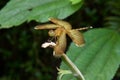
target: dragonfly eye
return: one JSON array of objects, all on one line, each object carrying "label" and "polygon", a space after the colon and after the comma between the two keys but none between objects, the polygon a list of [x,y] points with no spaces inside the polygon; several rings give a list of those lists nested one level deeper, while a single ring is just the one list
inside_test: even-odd
[{"label": "dragonfly eye", "polygon": [[50,37],[54,37],[55,35],[55,34],[54,30],[49,30],[49,32],[48,33]]}]

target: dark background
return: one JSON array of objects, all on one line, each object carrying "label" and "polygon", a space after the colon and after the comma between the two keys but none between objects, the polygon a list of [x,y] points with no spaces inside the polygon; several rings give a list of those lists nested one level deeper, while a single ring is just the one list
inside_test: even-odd
[{"label": "dark background", "polygon": [[[40,24],[34,21],[30,21],[32,22],[26,23],[26,22],[16,27],[15,27],[8,29],[1,29],[0,32],[0,80],[56,80],[57,74],[56,66],[60,67],[59,66],[61,61],[60,60],[53,57],[52,53],[52,49],[49,48],[45,49],[41,48],[41,44],[48,40],[49,36],[48,38],[47,30],[42,31],[38,31],[34,30],[34,26]],[[76,12],[67,18],[65,20],[69,22],[75,27],[72,28],[77,28],[87,26],[92,26],[95,28],[110,27],[105,25],[106,22],[107,24],[106,17],[113,16],[118,16],[111,11],[116,9],[115,8],[114,6],[109,4],[109,2],[112,2],[116,4],[120,4],[118,0],[114,1],[116,0],[85,0],[84,4],[81,9]],[[4,7],[9,0],[1,0],[0,3],[0,9]],[[118,70],[113,80],[120,80],[120,70]],[[69,39],[69,43],[71,42]]]}]

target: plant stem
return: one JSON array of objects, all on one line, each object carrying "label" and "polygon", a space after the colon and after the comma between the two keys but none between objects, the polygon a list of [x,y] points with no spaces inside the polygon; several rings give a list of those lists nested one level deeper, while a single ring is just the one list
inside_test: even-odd
[{"label": "plant stem", "polygon": [[84,76],[82,74],[78,68],[76,66],[68,57],[66,54],[63,54],[61,57],[61,58],[67,65],[71,70],[74,75],[77,79],[78,80],[85,80]]}]

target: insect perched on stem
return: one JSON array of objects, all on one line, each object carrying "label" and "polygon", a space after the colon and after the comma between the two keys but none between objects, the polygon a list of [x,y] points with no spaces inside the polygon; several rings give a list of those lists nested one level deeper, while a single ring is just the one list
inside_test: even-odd
[{"label": "insect perched on stem", "polygon": [[[41,29],[39,30],[46,29],[50,29],[48,33],[49,35],[50,36],[55,37],[56,41],[55,44],[57,44],[53,46],[54,48],[54,56],[59,57],[63,54],[64,54],[66,47],[67,43],[66,38],[66,34],[70,37],[75,44],[80,47],[84,45],[85,41],[83,36],[81,32],[77,31],[80,30],[82,30],[87,29],[92,27],[88,27],[77,29],[72,29],[72,27],[68,22],[53,18],[48,19],[55,24],[51,24],[39,25],[34,28],[37,29]],[[48,47],[50,45],[49,43]]]}]

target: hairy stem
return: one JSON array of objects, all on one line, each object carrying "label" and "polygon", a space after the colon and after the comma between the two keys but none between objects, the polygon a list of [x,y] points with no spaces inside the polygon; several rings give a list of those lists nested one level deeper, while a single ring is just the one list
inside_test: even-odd
[{"label": "hairy stem", "polygon": [[76,66],[68,57],[66,54],[63,54],[61,57],[61,58],[67,65],[71,70],[74,75],[77,79],[78,80],[85,80],[84,76],[82,74],[78,68]]}]

